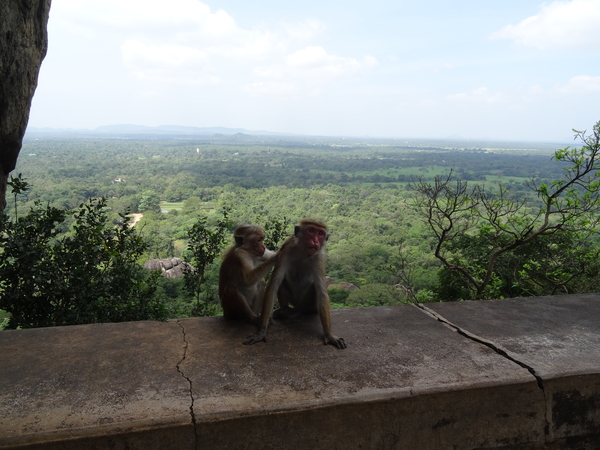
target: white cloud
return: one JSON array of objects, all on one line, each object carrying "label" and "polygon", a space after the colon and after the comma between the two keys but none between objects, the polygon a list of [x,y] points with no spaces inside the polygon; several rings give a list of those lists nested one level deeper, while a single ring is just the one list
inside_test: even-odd
[{"label": "white cloud", "polygon": [[486,87],[481,87],[465,93],[460,93],[447,96],[447,100],[454,102],[465,103],[496,103],[504,100],[505,96],[501,92],[494,93],[490,93]]},{"label": "white cloud", "polygon": [[241,87],[240,90],[244,93],[251,97],[276,96],[280,97],[294,95],[298,93],[298,86],[292,83],[284,82],[256,82]]},{"label": "white cloud", "polygon": [[284,67],[280,64],[274,65],[266,67],[258,66],[260,67],[255,67],[253,71],[253,75],[259,78],[266,79],[275,80],[283,78],[284,74]]},{"label": "white cloud", "polygon": [[161,82],[173,82],[184,83],[189,85],[211,83],[215,83],[219,81],[210,63],[206,54],[196,49],[187,47],[170,45],[148,46],[137,41],[128,40],[121,47],[124,64],[134,78],[142,81]]},{"label": "white cloud", "polygon": [[164,98],[164,94],[161,92],[153,90],[136,90],[135,92],[134,90],[134,95],[138,98],[145,101],[156,101],[161,100]]},{"label": "white cloud", "polygon": [[548,100],[555,101],[561,97],[570,97],[600,94],[600,76],[596,77],[588,76],[574,76],[565,83],[561,83],[548,87],[543,87],[539,85],[532,85],[524,87],[507,87],[497,92],[490,92],[488,88],[481,87],[468,92],[459,93],[446,96],[447,101],[457,104],[483,104],[496,105],[500,104],[506,107],[517,109],[529,104],[535,104],[539,102]]},{"label": "white cloud", "polygon": [[572,95],[583,94],[600,94],[600,76],[595,77],[587,76],[575,76],[566,83],[555,86],[554,90],[559,93]]},{"label": "white cloud", "polygon": [[293,39],[306,40],[312,39],[324,31],[327,27],[321,21],[314,19],[308,19],[294,24],[288,23],[284,23],[282,24],[287,35]]},{"label": "white cloud", "polygon": [[328,54],[321,46],[310,46],[287,55],[284,60],[268,66],[255,67],[253,75],[267,81],[248,85],[244,87],[243,91],[254,96],[271,94],[272,92],[281,93],[297,93],[304,92],[311,96],[318,95],[323,92],[319,87],[342,77],[350,76],[360,70],[373,67],[379,64],[377,59],[371,56],[364,57],[362,61],[349,57],[344,57]]},{"label": "white cloud", "polygon": [[509,25],[491,35],[492,39],[509,39],[521,45],[535,47],[542,50],[558,48],[565,49],[582,49],[597,48],[600,44],[600,0],[572,0],[570,1],[555,1],[548,5],[543,5],[540,12],[536,15],[526,18],[516,25]]},{"label": "white cloud", "polygon": [[374,67],[379,65],[379,63],[377,59],[376,58],[369,55],[368,55],[363,58],[363,63],[364,67]]},{"label": "white cloud", "polygon": [[242,90],[257,95],[262,92],[291,92],[290,86],[298,86],[298,80],[304,80],[304,84],[322,84],[339,77],[351,74],[364,67],[372,67],[378,64],[375,58],[368,56],[362,61],[349,57],[342,57],[329,54],[320,46],[311,46],[295,51],[301,42],[313,39],[326,29],[326,25],[315,19],[302,20],[297,23],[283,23],[278,31],[261,28],[244,29],[238,26],[232,16],[222,10],[212,11],[208,5],[196,0],[94,0],[55,0],[52,8],[58,8],[64,25],[97,31],[94,39],[103,39],[103,35],[120,41],[121,57],[125,68],[135,80],[154,82],[195,84],[202,83],[214,83],[227,78],[232,79],[250,75],[259,78],[259,82],[246,84]]},{"label": "white cloud", "polygon": [[273,33],[257,29],[247,30],[238,26],[232,16],[223,10],[211,11],[210,7],[196,0],[173,0],[166,2],[162,0],[96,0],[92,2],[85,0],[54,0],[53,6],[61,20],[60,26],[85,30],[95,30],[96,39],[118,38],[141,41],[146,45],[171,45],[184,46],[200,50],[206,54],[229,58],[241,58],[247,60],[257,59],[269,54],[279,46],[278,37]]},{"label": "white cloud", "polygon": [[311,46],[295,52],[287,57],[287,63],[289,66],[303,68],[309,68],[321,66],[333,58],[329,57],[322,47]]},{"label": "white cloud", "polygon": [[220,29],[222,25],[226,29],[233,26],[233,20],[221,10],[211,14],[210,7],[196,0],[172,0],[168,2],[160,0],[96,0],[92,2],[88,0],[54,0],[52,6],[53,10],[59,10],[62,17],[75,22],[102,25],[131,32],[157,32],[192,29],[201,24],[208,29]]},{"label": "white cloud", "polygon": [[316,46],[310,46],[289,55],[286,60],[285,64],[288,72],[316,83],[324,82],[330,79],[349,75],[365,67],[371,67],[377,64],[377,60],[373,57],[367,56],[362,64],[356,58],[346,57],[342,57],[328,54],[322,47]]}]

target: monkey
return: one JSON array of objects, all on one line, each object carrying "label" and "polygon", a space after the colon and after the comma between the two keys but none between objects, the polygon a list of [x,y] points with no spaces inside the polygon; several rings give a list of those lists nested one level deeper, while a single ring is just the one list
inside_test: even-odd
[{"label": "monkey", "polygon": [[273,313],[273,318],[278,319],[292,318],[301,314],[319,313],[324,335],[324,343],[344,350],[347,346],[345,340],[332,334],[331,330],[330,307],[330,301],[326,286],[325,258],[324,245],[329,236],[326,225],[320,221],[306,218],[301,220],[300,224],[295,227],[294,235],[288,238],[278,253],[278,258],[272,275],[265,292],[260,319],[256,333],[245,340],[244,344],[251,345],[261,341],[266,341],[266,333],[276,296],[279,300],[280,308]]},{"label": "monkey", "polygon": [[264,231],[262,227],[254,225],[240,225],[234,231],[235,244],[228,248],[224,254],[219,273],[219,295],[225,319],[244,319],[256,325],[260,323],[259,313],[261,309],[265,285],[264,277],[276,263],[278,254],[267,249],[264,244]]}]

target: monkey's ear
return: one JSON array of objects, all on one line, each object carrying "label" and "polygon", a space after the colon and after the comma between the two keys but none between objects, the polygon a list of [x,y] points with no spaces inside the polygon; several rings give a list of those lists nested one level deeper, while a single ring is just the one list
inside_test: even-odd
[{"label": "monkey's ear", "polygon": [[236,235],[238,236],[234,236],[236,244],[236,245],[240,246],[244,244],[243,243],[244,241],[243,236]]},{"label": "monkey's ear", "polygon": [[301,229],[299,225],[295,225],[294,231],[294,235],[297,237],[300,232],[300,228]]},{"label": "monkey's ear", "polygon": [[329,237],[330,237],[330,233],[327,233],[326,236],[325,240],[328,241]]}]

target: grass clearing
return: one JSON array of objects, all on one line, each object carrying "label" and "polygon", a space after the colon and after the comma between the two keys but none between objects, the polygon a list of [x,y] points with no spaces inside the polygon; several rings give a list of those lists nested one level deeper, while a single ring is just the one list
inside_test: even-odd
[{"label": "grass clearing", "polygon": [[161,210],[166,211],[177,210],[181,210],[183,207],[183,203],[185,202],[170,202],[162,201],[161,200],[160,205]]}]

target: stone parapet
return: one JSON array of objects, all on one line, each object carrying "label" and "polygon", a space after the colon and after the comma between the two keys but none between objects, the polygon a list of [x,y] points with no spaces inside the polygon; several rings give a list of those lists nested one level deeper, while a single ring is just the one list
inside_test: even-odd
[{"label": "stone parapet", "polygon": [[342,350],[322,344],[318,317],[272,324],[267,342],[245,347],[241,341],[255,329],[244,323],[224,321],[221,317],[185,319],[166,322],[137,322],[34,329],[0,332],[0,449],[321,449],[600,449],[600,294],[577,295],[332,310],[333,333],[345,338],[349,348]]}]

